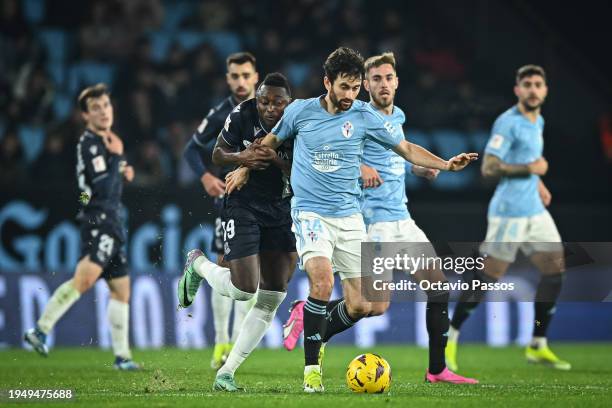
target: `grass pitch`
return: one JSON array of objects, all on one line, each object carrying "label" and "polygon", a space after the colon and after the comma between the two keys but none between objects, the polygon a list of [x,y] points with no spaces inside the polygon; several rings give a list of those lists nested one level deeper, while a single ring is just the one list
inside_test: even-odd
[{"label": "grass pitch", "polygon": [[[88,348],[54,349],[46,360],[32,352],[13,350],[0,351],[0,389],[73,389],[76,395],[75,401],[46,403],[52,406],[157,407],[311,407],[418,407],[531,406],[552,406],[609,407],[612,400],[612,344],[553,344],[555,353],[574,364],[572,371],[564,372],[527,364],[519,347],[491,348],[481,345],[464,345],[459,347],[460,373],[478,378],[482,383],[473,387],[423,383],[428,351],[412,346],[376,346],[372,351],[329,344],[326,350],[324,365],[324,381],[326,393],[306,396],[301,389],[303,354],[299,349],[290,353],[283,350],[256,350],[237,373],[236,380],[248,390],[239,394],[218,393],[210,391],[214,373],[209,367],[211,350],[189,350],[167,349],[134,352],[134,359],[145,364],[143,372],[118,372],[111,369],[112,353]],[[345,385],[344,374],[349,360],[366,351],[376,352],[388,360],[393,370],[393,380],[390,393],[383,395],[354,394]],[[5,398],[0,405],[11,406]]]}]

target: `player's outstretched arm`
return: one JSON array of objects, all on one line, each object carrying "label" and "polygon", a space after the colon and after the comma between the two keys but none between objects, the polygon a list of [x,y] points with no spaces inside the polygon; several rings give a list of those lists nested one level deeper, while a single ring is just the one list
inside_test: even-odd
[{"label": "player's outstretched arm", "polygon": [[509,164],[502,161],[499,157],[490,154],[486,154],[481,167],[481,172],[484,177],[498,178],[501,177],[526,177],[532,174],[541,175],[539,176],[545,175],[548,169],[548,162],[542,157],[531,163],[525,164]]},{"label": "player's outstretched arm", "polygon": [[453,157],[447,161],[440,158],[429,151],[418,145],[402,140],[393,150],[406,160],[416,165],[433,169],[449,171],[459,171],[466,167],[470,163],[478,159],[478,153],[462,153]]},{"label": "player's outstretched arm", "polygon": [[412,174],[416,175],[416,176],[425,178],[430,181],[436,179],[440,171],[440,170],[428,168],[416,165],[413,165],[411,170]]}]

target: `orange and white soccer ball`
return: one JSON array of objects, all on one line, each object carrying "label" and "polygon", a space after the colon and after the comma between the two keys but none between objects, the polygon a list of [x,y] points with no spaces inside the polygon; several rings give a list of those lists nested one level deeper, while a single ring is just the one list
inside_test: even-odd
[{"label": "orange and white soccer ball", "polygon": [[366,353],[358,356],[350,362],[346,374],[347,385],[353,391],[359,393],[383,393],[389,390],[391,382],[391,368],[387,361],[379,355],[370,353]]}]

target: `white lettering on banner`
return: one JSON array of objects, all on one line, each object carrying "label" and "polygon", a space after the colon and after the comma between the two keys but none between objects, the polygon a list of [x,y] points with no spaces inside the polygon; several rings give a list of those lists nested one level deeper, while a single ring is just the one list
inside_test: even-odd
[{"label": "white lettering on banner", "polygon": [[[511,315],[510,304],[514,301],[521,299],[527,299],[535,297],[534,287],[525,279],[515,276],[505,276],[498,282],[503,283],[513,283],[515,288],[513,292],[493,292],[488,294],[486,299],[490,301],[486,303],[486,333],[487,343],[492,346],[505,346],[511,344],[511,335],[510,331],[511,323]],[[534,316],[533,307],[530,308],[522,305],[517,308],[518,334],[516,342],[525,346],[530,339],[533,326]],[[528,305],[532,305],[532,302],[519,302]]]},{"label": "white lettering on banner", "polygon": [[161,218],[165,225],[163,236],[163,248],[162,246],[164,268],[169,271],[180,270],[181,265],[180,262],[180,250],[181,230],[179,226],[181,219],[181,209],[175,205],[168,205],[162,209]]},{"label": "white lettering on banner", "polygon": [[[19,309],[21,313],[21,333],[35,326],[38,318],[42,313],[50,297],[49,291],[45,282],[40,276],[22,276],[19,280],[19,295],[20,305]],[[52,349],[54,342],[54,330],[47,334],[47,346]],[[26,343],[22,340],[22,347],[26,347]]]},{"label": "white lettering on banner", "polygon": [[[25,259],[23,263],[12,257],[3,244],[3,240],[0,240],[0,269],[5,270],[20,270],[26,267],[39,267],[38,253],[41,247],[41,242],[40,238],[34,235],[26,235],[26,236],[14,239],[14,248],[22,254]],[[5,223],[11,220],[27,230],[34,230],[43,224],[47,217],[47,211],[43,210],[37,211],[25,201],[15,200],[4,206],[0,211],[0,234]]]},{"label": "white lettering on banner", "polygon": [[271,323],[268,329],[265,334],[264,343],[265,347],[270,348],[280,348],[283,343],[283,330],[281,321],[276,316]]},{"label": "white lettering on banner", "polygon": [[[73,269],[78,261],[80,241],[80,234],[78,229],[71,223],[67,221],[63,221],[54,228],[48,236],[45,245],[45,262],[46,268],[55,271]],[[62,245],[65,251],[62,255]]]},{"label": "white lettering on banner", "polygon": [[[0,309],[0,333],[5,333],[6,325],[6,320],[4,310]],[[6,294],[6,281],[4,277],[0,276],[0,298],[4,298]],[[6,348],[8,345],[8,343],[4,341],[0,340],[0,349]]]},{"label": "white lettering on banner", "polygon": [[[426,325],[426,302],[420,301],[415,303],[414,311],[415,315],[415,340],[416,344],[420,347],[428,347],[429,336],[428,335]],[[423,292],[417,292],[417,296],[422,293]]]},{"label": "white lettering on banner", "polygon": [[159,287],[157,281],[152,278],[144,275],[135,281],[132,289],[131,306],[132,313],[131,314],[132,328],[134,335],[134,343],[137,348],[158,348],[164,346],[164,330],[165,324],[163,304]]},{"label": "white lettering on banner", "polygon": [[358,347],[367,348],[372,347],[377,344],[376,335],[377,332],[383,332],[389,329],[389,317],[386,313],[382,315],[372,317],[365,319],[361,319],[355,326],[355,343]]},{"label": "white lettering on banner", "polygon": [[109,294],[110,294],[107,283],[100,279],[95,285],[95,300],[97,331],[97,339],[99,347],[103,349],[109,349],[112,343],[111,342],[110,327],[108,319],[108,314],[107,310],[108,308]]},{"label": "white lettering on banner", "polygon": [[195,298],[191,306],[187,309],[178,309],[178,300],[175,289],[180,278],[175,278],[169,289],[171,289],[171,298],[174,299],[174,306],[173,310],[178,310],[175,316],[175,340],[178,347],[183,349],[194,348],[202,348],[208,346],[204,335],[207,316],[207,312],[205,304],[204,288],[201,288],[198,294]]}]

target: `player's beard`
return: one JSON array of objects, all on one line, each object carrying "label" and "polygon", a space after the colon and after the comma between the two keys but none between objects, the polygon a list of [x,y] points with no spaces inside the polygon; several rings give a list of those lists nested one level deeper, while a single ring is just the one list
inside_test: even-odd
[{"label": "player's beard", "polygon": [[536,111],[540,109],[543,103],[543,100],[539,99],[538,98],[538,103],[534,105],[529,103],[529,98],[525,99],[526,100],[521,101],[521,103],[523,107],[526,111],[531,112]]},{"label": "player's beard", "polygon": [[[330,99],[334,107],[339,111],[347,111],[352,107],[353,101],[354,100],[347,99],[339,100],[333,90],[334,89],[330,89]],[[347,102],[351,102],[347,108],[344,108],[341,102],[343,101]]]},{"label": "player's beard", "polygon": [[388,100],[382,99],[383,98],[378,98],[375,94],[371,94],[372,99],[378,108],[384,109],[388,107],[393,104],[393,97],[388,98]]}]

